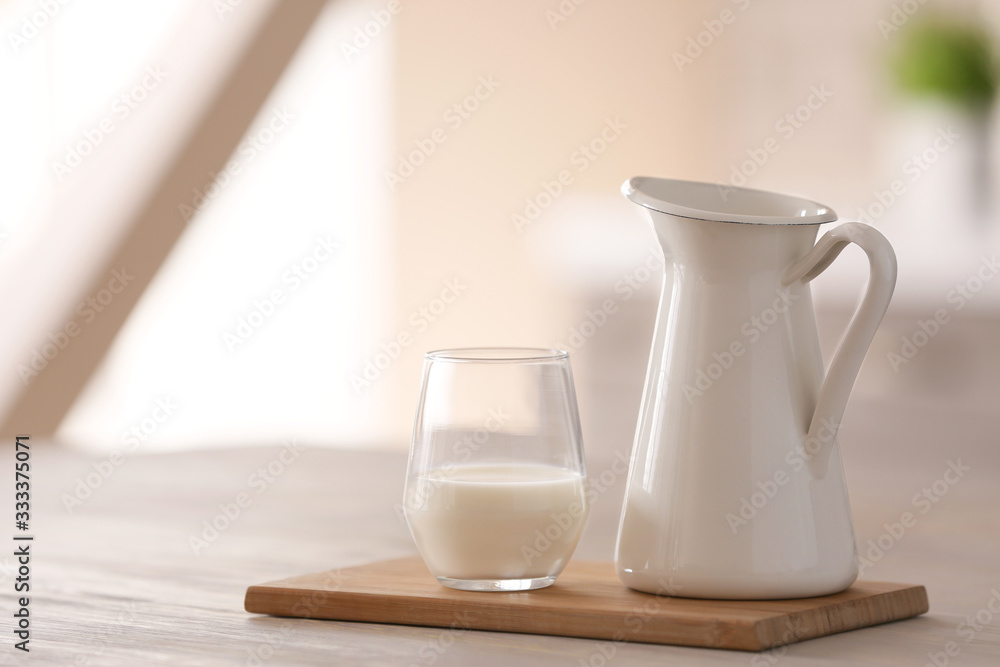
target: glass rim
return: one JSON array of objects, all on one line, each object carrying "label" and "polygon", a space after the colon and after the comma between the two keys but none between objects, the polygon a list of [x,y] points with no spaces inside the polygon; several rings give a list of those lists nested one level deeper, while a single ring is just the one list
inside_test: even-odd
[{"label": "glass rim", "polygon": [[535,363],[561,361],[569,358],[568,352],[562,349],[525,347],[471,347],[467,348],[452,348],[429,351],[425,353],[425,360],[461,363]]}]

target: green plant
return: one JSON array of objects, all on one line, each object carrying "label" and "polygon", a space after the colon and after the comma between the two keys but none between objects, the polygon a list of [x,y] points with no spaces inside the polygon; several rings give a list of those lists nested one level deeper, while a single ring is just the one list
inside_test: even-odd
[{"label": "green plant", "polygon": [[900,35],[900,47],[892,63],[893,72],[901,89],[916,96],[928,96],[940,98],[968,108],[988,107],[994,100],[998,84],[997,67],[992,36],[985,30],[974,25],[938,19],[916,23]]}]

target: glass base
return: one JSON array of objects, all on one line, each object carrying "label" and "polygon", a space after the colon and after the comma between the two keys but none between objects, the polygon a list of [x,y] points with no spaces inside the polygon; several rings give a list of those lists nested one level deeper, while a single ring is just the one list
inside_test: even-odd
[{"label": "glass base", "polygon": [[473,580],[448,578],[437,576],[437,580],[443,585],[454,589],[470,591],[483,591],[504,592],[523,591],[544,588],[555,582],[556,576],[520,579],[479,579]]}]

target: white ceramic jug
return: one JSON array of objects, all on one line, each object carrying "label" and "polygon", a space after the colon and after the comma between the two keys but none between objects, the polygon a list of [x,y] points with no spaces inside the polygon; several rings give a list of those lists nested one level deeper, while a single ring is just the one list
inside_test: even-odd
[{"label": "white ceramic jug", "polygon": [[[857,578],[855,540],[836,433],[860,366],[892,296],[896,277],[896,258],[886,238],[870,226],[851,222],[830,230],[814,245],[820,223],[835,222],[837,215],[826,206],[796,197],[721,185],[638,177],[623,184],[625,197],[645,208],[674,277],[672,291],[662,293],[638,423],[617,544],[616,563],[619,579],[632,589],[687,597],[734,599],[796,598],[830,594],[848,588]],[[860,245],[871,261],[868,289],[825,376],[808,282],[824,270],[848,243]]]}]

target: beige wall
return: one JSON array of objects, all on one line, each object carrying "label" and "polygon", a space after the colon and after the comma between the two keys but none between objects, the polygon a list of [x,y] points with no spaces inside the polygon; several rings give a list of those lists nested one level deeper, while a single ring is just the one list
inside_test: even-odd
[{"label": "beige wall", "polygon": [[[413,331],[406,318],[440,292],[445,281],[459,276],[469,289],[444,312],[440,321],[417,337],[393,369],[402,404],[401,419],[406,422],[415,401],[422,351],[439,347],[493,344],[551,345],[565,338],[564,325],[578,308],[526,252],[545,215],[519,234],[510,218],[562,170],[569,170],[573,178],[561,200],[581,192],[602,192],[615,197],[622,180],[639,173],[711,178],[713,159],[723,137],[714,129],[722,115],[713,71],[719,63],[716,54],[707,54],[699,65],[703,76],[680,77],[666,55],[667,44],[680,40],[686,25],[698,21],[704,9],[693,3],[586,3],[553,29],[544,12],[556,2],[471,3],[447,0],[407,4],[396,20],[397,58],[396,143],[401,153],[414,150],[414,140],[426,138],[435,127],[444,128],[448,137],[416,172],[397,187],[395,199],[399,262],[399,330]],[[480,77],[492,77],[501,85],[455,130],[444,121],[443,113],[474,91]],[[584,158],[572,159],[579,146],[599,137],[609,118],[627,126],[601,156],[580,171]]]},{"label": "beige wall", "polygon": [[[446,140],[392,194],[397,235],[398,328],[386,335],[415,334],[388,374],[398,397],[392,412],[397,431],[406,436],[416,396],[421,354],[429,348],[491,344],[549,345],[565,341],[567,329],[610,289],[607,279],[561,281],[553,248],[552,235],[571,245],[572,216],[559,208],[573,201],[580,215],[617,218],[634,238],[635,219],[615,204],[622,181],[637,173],[726,183],[741,176],[733,172],[772,138],[777,149],[740,184],[815,197],[850,219],[873,199],[873,191],[897,176],[908,150],[935,126],[901,130],[911,107],[894,92],[885,67],[900,34],[884,29],[893,12],[893,1],[767,3],[756,0],[718,0],[714,2],[591,1],[475,3],[440,0],[405,3],[393,23],[396,52],[395,147],[405,155],[440,127]],[[943,164],[917,186],[883,229],[897,247],[901,270],[896,302],[917,313],[938,294],[935,281],[915,282],[935,266],[936,243],[913,246],[915,215],[951,225],[949,204],[917,200],[934,187],[943,192],[956,172]],[[594,363],[621,352],[622,391],[637,392],[650,334],[655,285],[612,327],[607,327],[574,358],[579,380]],[[569,169],[573,181],[553,206],[520,234],[510,219],[562,169]],[[819,281],[817,302],[848,312],[866,277],[863,268]],[[411,313],[430,302],[453,277],[469,287],[422,333],[408,323]],[[608,118],[617,118],[628,127],[585,172],[571,160],[579,146],[598,136]],[[491,77],[501,84],[458,128],[449,127],[442,115],[476,89],[479,77]],[[597,267],[603,254],[613,254],[608,237],[594,235],[583,253]],[[966,13],[976,2],[956,0],[919,8],[919,20],[938,10]],[[960,263],[937,276],[944,282],[968,270]],[[813,105],[806,120],[786,120],[787,114],[801,113],[802,105]],[[948,160],[961,163],[966,146],[958,146]],[[552,22],[560,7],[570,10],[564,21]],[[679,68],[674,53],[694,56]],[[701,53],[687,49],[700,39]],[[597,406],[602,387],[593,390]]]}]

